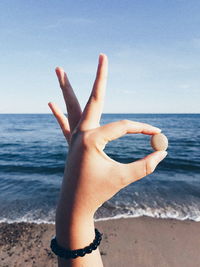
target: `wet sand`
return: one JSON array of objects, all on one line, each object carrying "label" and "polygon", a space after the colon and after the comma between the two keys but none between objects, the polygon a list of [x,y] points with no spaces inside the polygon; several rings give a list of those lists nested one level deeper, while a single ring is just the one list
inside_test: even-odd
[{"label": "wet sand", "polygon": [[[119,219],[106,221],[96,222],[96,226],[103,234],[103,240],[100,247],[100,250],[105,267],[172,267],[200,267],[200,223],[191,221],[181,221],[166,219],[156,219],[144,217],[139,218]],[[50,224],[16,223],[10,224],[0,223],[0,253],[1,267],[25,266],[30,267],[57,266],[57,262],[56,258],[49,249],[49,245],[51,238],[54,234],[54,225]]]}]

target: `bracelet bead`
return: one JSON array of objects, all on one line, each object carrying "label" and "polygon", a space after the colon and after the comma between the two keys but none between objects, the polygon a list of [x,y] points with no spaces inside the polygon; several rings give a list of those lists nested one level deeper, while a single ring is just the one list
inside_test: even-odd
[{"label": "bracelet bead", "polygon": [[85,256],[85,254],[89,254],[94,250],[96,250],[100,243],[102,239],[102,235],[95,227],[95,238],[91,244],[90,245],[85,247],[85,248],[73,250],[69,250],[62,247],[57,243],[56,237],[54,237],[51,241],[50,247],[53,252],[58,256],[62,258],[69,259],[71,258],[74,259],[80,256],[81,257]]}]

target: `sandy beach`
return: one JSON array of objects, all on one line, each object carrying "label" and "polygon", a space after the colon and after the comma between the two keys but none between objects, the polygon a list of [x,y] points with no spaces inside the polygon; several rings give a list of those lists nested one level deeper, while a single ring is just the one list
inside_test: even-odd
[{"label": "sandy beach", "polygon": [[[96,226],[104,234],[102,244],[101,242],[100,250],[105,267],[111,266],[120,267],[171,267],[195,267],[200,266],[200,223],[191,221],[182,221],[166,219],[156,219],[144,217],[139,218],[119,219],[96,222]],[[49,242],[54,233],[54,225],[50,224],[16,223],[11,224],[3,223],[0,226],[0,251],[1,267],[28,266],[40,267],[47,266],[57,266],[56,258],[51,252],[49,248]]]}]

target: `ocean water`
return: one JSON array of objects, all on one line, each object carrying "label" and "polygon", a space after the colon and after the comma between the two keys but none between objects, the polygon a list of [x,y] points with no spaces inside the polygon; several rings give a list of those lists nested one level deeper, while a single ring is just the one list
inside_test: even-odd
[{"label": "ocean water", "polygon": [[[55,210],[64,169],[65,159],[67,155],[68,147],[54,117],[49,114],[0,114],[0,222],[11,222],[15,221],[54,222]],[[101,124],[124,119],[128,119],[148,123],[161,128],[169,140],[168,156],[159,166],[153,174],[126,187],[100,208],[95,215],[96,219],[107,219],[111,218],[149,216],[159,218],[174,218],[180,220],[190,219],[200,222],[200,114],[103,114]],[[138,159],[152,152],[149,136],[131,134],[107,144],[105,151],[110,157],[120,162],[127,163]]]}]

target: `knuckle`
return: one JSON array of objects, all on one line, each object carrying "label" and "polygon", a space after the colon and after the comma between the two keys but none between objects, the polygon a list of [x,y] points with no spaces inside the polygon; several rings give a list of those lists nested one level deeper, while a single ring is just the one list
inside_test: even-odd
[{"label": "knuckle", "polygon": [[119,181],[119,187],[122,188],[126,187],[127,185],[127,178],[123,175],[121,175]]},{"label": "knuckle", "polygon": [[90,101],[89,100],[90,104],[92,103],[96,104],[97,103],[101,100],[100,96],[96,93],[92,95],[91,94]]},{"label": "knuckle", "polygon": [[129,125],[131,121],[127,119],[124,119],[120,121],[120,122],[125,129],[128,125]]},{"label": "knuckle", "polygon": [[85,131],[87,132],[82,133],[81,144],[82,142],[83,147],[87,148],[88,147],[92,146],[95,142],[95,136],[93,132],[87,131],[89,132]]},{"label": "knuckle", "polygon": [[126,134],[126,129],[127,131],[128,126],[130,123],[130,121],[126,119],[124,119],[120,121],[121,126],[122,134]]},{"label": "knuckle", "polygon": [[[126,164],[118,163],[119,168],[118,169],[116,176],[117,177],[119,177],[119,179],[117,179],[118,183],[117,182],[118,189],[124,188],[125,187],[129,184],[128,181],[127,176],[128,178],[127,171],[127,167],[126,169],[127,165]],[[122,166],[123,168],[120,167]]]},{"label": "knuckle", "polygon": [[124,120],[121,120],[121,122],[123,125],[127,125],[129,122],[130,121],[126,119],[122,119]]},{"label": "knuckle", "polygon": [[153,173],[154,169],[155,169],[151,161],[152,160],[146,160],[145,163],[145,176],[150,174]]}]

